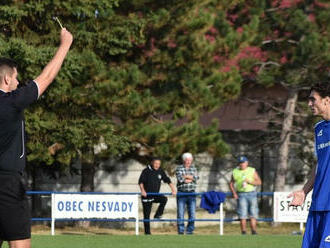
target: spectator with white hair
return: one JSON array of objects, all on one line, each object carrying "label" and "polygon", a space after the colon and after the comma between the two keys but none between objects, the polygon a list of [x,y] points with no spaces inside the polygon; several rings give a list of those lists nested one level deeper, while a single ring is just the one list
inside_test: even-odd
[{"label": "spectator with white hair", "polygon": [[183,164],[176,167],[177,187],[178,194],[177,197],[177,217],[178,221],[177,224],[178,230],[178,234],[184,234],[185,229],[184,220],[185,211],[186,205],[188,212],[188,224],[186,228],[186,234],[193,234],[194,230],[194,224],[196,204],[196,197],[195,192],[197,184],[197,181],[199,178],[197,174],[197,170],[193,163],[193,157],[191,153],[184,153],[182,156]]}]

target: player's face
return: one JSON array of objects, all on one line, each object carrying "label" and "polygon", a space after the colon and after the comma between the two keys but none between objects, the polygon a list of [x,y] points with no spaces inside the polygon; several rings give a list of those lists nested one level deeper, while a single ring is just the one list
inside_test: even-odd
[{"label": "player's face", "polygon": [[326,114],[326,110],[330,107],[329,97],[322,98],[317,91],[312,91],[310,94],[308,101],[308,105],[310,108],[313,114],[313,115],[322,116]]},{"label": "player's face", "polygon": [[154,170],[158,170],[160,168],[161,162],[160,160],[155,160],[152,162],[152,166]]},{"label": "player's face", "polygon": [[8,82],[9,92],[17,89],[19,82],[17,78],[18,72],[17,74],[17,70],[18,69],[14,68],[14,72],[11,76],[7,77],[9,78]]}]

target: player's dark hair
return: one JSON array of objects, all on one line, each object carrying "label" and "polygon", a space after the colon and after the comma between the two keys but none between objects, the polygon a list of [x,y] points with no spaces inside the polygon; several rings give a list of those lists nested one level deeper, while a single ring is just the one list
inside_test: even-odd
[{"label": "player's dark hair", "polygon": [[17,65],[16,61],[13,60],[8,58],[2,57],[0,57],[0,67],[3,66],[7,66],[13,69],[13,68],[17,68],[18,67],[18,63]]},{"label": "player's dark hair", "polygon": [[314,91],[318,93],[322,98],[324,98],[328,96],[330,97],[330,82],[328,81],[323,81],[325,82],[321,82],[317,83],[311,87],[310,92]]},{"label": "player's dark hair", "polygon": [[14,72],[14,68],[17,68],[18,66],[18,64],[13,60],[8,58],[2,57],[0,59],[0,73],[3,77],[3,73],[7,72],[6,71],[11,74]]}]

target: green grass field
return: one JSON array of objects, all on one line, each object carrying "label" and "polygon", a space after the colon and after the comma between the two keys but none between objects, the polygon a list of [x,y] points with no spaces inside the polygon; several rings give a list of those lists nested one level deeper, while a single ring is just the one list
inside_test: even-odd
[{"label": "green grass field", "polygon": [[[223,236],[213,235],[198,235],[190,236],[168,235],[153,235],[149,236],[141,235],[140,236],[130,235],[62,235],[53,236],[47,235],[32,235],[32,248],[63,248],[67,247],[74,248],[107,248],[111,247],[122,248],[190,248],[210,248],[214,247],[225,248],[289,248],[300,247],[301,244],[302,236],[276,235],[260,235],[256,236],[248,235],[244,236],[238,235],[227,235]],[[3,247],[8,247],[6,243]]]}]

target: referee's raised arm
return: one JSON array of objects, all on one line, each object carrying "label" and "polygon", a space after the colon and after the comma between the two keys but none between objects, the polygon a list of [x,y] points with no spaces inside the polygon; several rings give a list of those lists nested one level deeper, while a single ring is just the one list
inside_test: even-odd
[{"label": "referee's raised arm", "polygon": [[71,33],[64,28],[61,29],[60,38],[61,42],[54,56],[45,67],[39,76],[34,80],[37,84],[39,89],[39,96],[42,95],[47,88],[52,82],[58,73],[69,50],[71,46],[73,39],[73,37]]}]

